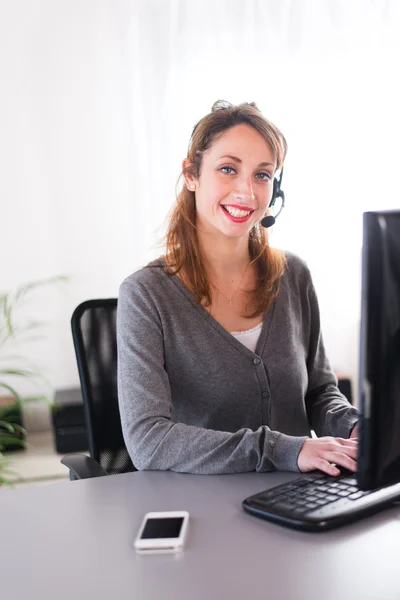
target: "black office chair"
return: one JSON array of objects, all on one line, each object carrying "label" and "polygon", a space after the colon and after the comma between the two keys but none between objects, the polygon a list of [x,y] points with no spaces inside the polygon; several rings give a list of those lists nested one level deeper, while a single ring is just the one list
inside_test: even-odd
[{"label": "black office chair", "polygon": [[121,428],[117,390],[117,354],[116,329],[117,299],[90,300],[82,303],[75,309],[71,321],[72,333],[79,374],[87,428],[90,457],[78,454],[69,454],[60,461],[70,469],[70,479],[73,480],[136,471],[125,446]]}]

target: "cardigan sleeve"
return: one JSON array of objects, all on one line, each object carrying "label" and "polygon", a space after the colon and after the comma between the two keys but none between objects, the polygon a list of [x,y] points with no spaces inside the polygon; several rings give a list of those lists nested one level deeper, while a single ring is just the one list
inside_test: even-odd
[{"label": "cardigan sleeve", "polygon": [[131,280],[125,280],[120,287],[117,318],[118,367],[118,393],[122,427],[125,443],[134,464],[138,469],[170,470],[189,473],[216,474],[255,471],[285,470],[298,471],[297,457],[307,436],[296,437],[273,431],[264,424],[255,431],[245,427],[234,432],[213,430],[173,421],[171,417],[172,401],[168,375],[165,366],[163,332],[161,319],[148,286]]}]

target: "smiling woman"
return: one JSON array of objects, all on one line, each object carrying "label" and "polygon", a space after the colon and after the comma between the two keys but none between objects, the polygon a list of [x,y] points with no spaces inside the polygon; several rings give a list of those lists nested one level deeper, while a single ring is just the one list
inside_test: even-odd
[{"label": "smiling woman", "polygon": [[212,111],[195,126],[190,141],[187,158],[183,161],[182,172],[185,182],[171,217],[167,237],[166,266],[180,278],[197,300],[216,315],[222,297],[231,297],[242,283],[244,290],[236,295],[236,313],[230,312],[230,322],[225,321],[223,325],[236,329],[245,329],[260,321],[278,293],[279,281],[284,269],[285,259],[283,252],[269,248],[267,231],[259,223],[267,212],[272,195],[274,174],[283,164],[287,149],[286,141],[279,129],[264,117],[254,103],[234,107],[223,101],[214,103]]},{"label": "smiling woman", "polygon": [[[275,173],[282,168],[287,148],[283,134],[262,115],[255,104],[232,105],[218,101],[193,130],[187,155],[182,164],[183,184],[170,218],[165,255],[127,278],[120,287],[117,330],[118,339],[119,401],[125,442],[136,467],[140,469],[166,469],[195,473],[223,473],[280,469],[308,471],[317,468],[332,474],[338,472],[332,463],[356,470],[357,441],[348,438],[358,418],[357,412],[341,394],[325,353],[320,327],[318,303],[309,270],[300,258],[269,247],[267,230],[259,224],[270,208]],[[333,436],[312,440],[309,435],[312,428],[319,436]]]}]

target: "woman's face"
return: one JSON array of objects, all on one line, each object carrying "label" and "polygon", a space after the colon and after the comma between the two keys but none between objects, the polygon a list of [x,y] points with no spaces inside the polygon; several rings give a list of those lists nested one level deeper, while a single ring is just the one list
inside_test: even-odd
[{"label": "woman's face", "polygon": [[198,230],[207,233],[220,233],[225,236],[233,238],[247,236],[254,225],[263,218],[267,210],[273,192],[273,179],[276,166],[276,162],[272,149],[262,136],[252,127],[246,124],[241,124],[233,127],[223,133],[203,155],[199,179],[185,177],[189,188],[195,184],[197,222]]}]

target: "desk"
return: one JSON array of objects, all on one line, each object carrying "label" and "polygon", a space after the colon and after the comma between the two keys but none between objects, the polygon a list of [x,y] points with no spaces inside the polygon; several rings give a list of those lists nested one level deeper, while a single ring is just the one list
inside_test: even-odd
[{"label": "desk", "polygon": [[[96,600],[237,600],[266,600],[400,600],[400,507],[392,508],[360,522],[324,534],[314,534],[292,531],[258,519],[241,511],[241,500],[247,496],[290,479],[296,474],[281,473],[210,476],[186,475],[165,472],[139,472],[82,481],[56,483],[42,487],[0,491],[0,568],[1,596],[13,600],[70,600],[74,598]],[[131,545],[145,511],[187,509],[191,517],[186,548],[180,555],[137,555]]]}]

